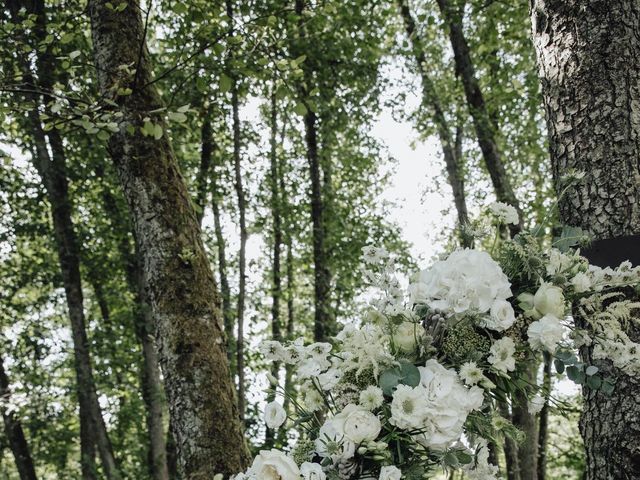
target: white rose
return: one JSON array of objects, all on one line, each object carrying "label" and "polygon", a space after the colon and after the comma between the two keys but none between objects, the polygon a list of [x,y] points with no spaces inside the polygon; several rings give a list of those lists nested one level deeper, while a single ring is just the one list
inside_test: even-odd
[{"label": "white rose", "polygon": [[515,314],[512,306],[508,301],[499,299],[494,301],[490,310],[490,316],[481,322],[482,326],[498,332],[503,331],[511,327],[515,321]]},{"label": "white rose", "polygon": [[345,437],[353,442],[357,444],[362,442],[375,440],[381,429],[381,423],[377,416],[362,407],[353,404],[349,404],[344,408],[342,412],[334,417],[334,421],[338,425],[340,425]]},{"label": "white rose", "polygon": [[293,460],[284,453],[278,450],[273,449],[271,450],[263,450],[256,456],[248,473],[253,475],[261,480],[299,480],[301,475],[299,468]]},{"label": "white rose", "polygon": [[527,330],[528,342],[534,350],[544,349],[554,354],[557,345],[562,339],[564,331],[560,321],[554,316],[549,314],[544,316],[539,320],[532,323]]},{"label": "white rose", "polygon": [[400,480],[402,471],[395,466],[383,466],[380,472],[379,480]]},{"label": "white rose", "polygon": [[591,282],[589,276],[583,272],[579,272],[571,279],[571,283],[576,293],[581,293],[587,291],[591,288]]},{"label": "white rose", "polygon": [[424,329],[419,324],[412,322],[403,322],[397,329],[392,336],[393,341],[395,346],[405,353],[413,353],[417,345],[421,340],[424,335]]},{"label": "white rose", "polygon": [[268,403],[265,409],[265,413],[264,418],[266,424],[268,428],[273,429],[278,429],[285,421],[287,417],[286,413],[282,406],[276,401],[271,401],[273,402]]},{"label": "white rose", "polygon": [[565,314],[565,300],[561,289],[549,283],[542,283],[534,296],[533,303],[534,303],[534,307],[542,316],[549,314],[559,318],[563,318]]},{"label": "white rose", "polygon": [[300,470],[304,480],[326,480],[326,475],[322,469],[320,464],[308,462],[304,462],[300,467]]}]

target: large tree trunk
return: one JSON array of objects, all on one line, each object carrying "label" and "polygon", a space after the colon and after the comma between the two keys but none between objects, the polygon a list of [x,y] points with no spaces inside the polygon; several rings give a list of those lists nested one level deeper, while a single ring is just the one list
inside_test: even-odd
[{"label": "large tree trunk", "polygon": [[[152,81],[151,65],[146,47],[139,3],[135,0],[128,0],[126,9],[120,12],[108,7],[105,0],[89,1],[93,45],[99,86],[102,94],[115,102],[122,116],[119,132],[111,136],[108,147],[115,164],[132,215],[143,264],[144,279],[153,316],[175,440],[180,472],[186,479],[212,478],[217,472],[227,475],[243,470],[247,462],[248,454],[243,437],[225,352],[222,319],[216,304],[216,287],[204,249],[196,215],[166,132],[166,125],[160,116],[151,112],[162,106],[162,101]],[[145,117],[150,117],[164,132],[159,139],[143,135],[141,129]],[[118,86],[130,87],[133,94],[126,96],[117,95]],[[128,74],[119,67],[124,64],[135,66],[135,71]]]},{"label": "large tree trunk", "polygon": [[[565,189],[561,176],[574,169],[588,173],[583,180],[569,187],[560,200],[560,215],[565,224],[580,227],[598,240],[640,234],[640,175],[638,164],[640,156],[640,5],[636,0],[533,0],[531,6],[534,45],[536,49],[549,130],[549,143],[555,184],[558,192]],[[586,480],[640,479],[640,378],[628,376],[605,361],[596,361],[604,377],[617,377],[614,393],[610,397],[589,389],[584,390],[584,409],[580,424],[586,450]],[[640,340],[639,324],[630,322],[628,334],[636,342]]]},{"label": "large tree trunk", "polygon": [[[12,412],[2,409],[2,414],[4,425],[4,430],[12,453],[14,457],[17,469],[21,480],[37,480],[34,464],[32,459],[27,441],[21,424],[18,418]],[[6,373],[4,369],[3,359],[0,355],[0,397],[5,399],[10,397],[9,381]]]},{"label": "large tree trunk", "polygon": [[466,247],[471,246],[471,237],[464,234],[463,227],[469,223],[464,186],[464,180],[461,150],[455,147],[461,142],[461,134],[454,136],[437,94],[432,80],[427,71],[428,66],[426,60],[423,43],[416,28],[416,25],[407,0],[397,0],[397,2],[407,35],[411,43],[414,57],[416,62],[422,85],[423,106],[431,111],[432,120],[436,128],[446,168],[448,180],[452,190],[456,210],[461,243]]},{"label": "large tree trunk", "polygon": [[[325,211],[318,142],[318,119],[316,113],[307,107],[304,117],[306,153],[308,163],[311,187],[311,215],[313,234],[314,288],[314,340],[319,341],[326,341],[328,337],[335,333],[335,323],[330,302],[330,287],[331,275],[328,263],[328,257],[326,245],[326,232]],[[305,0],[295,0],[295,11],[299,18],[298,29],[298,41],[302,43],[306,42],[306,35],[304,23],[302,16],[305,9]],[[305,61],[301,67],[304,73],[304,84],[299,90],[302,102],[312,88],[311,84],[312,80],[308,65]],[[305,52],[297,46],[293,49],[300,55]]]},{"label": "large tree trunk", "polygon": [[[497,200],[514,206],[518,212],[522,223],[522,213],[518,201],[506,172],[496,140],[491,119],[476,75],[468,44],[463,30],[462,13],[464,6],[457,5],[458,10],[452,5],[450,0],[437,0],[439,8],[445,21],[448,26],[450,42],[453,50],[457,73],[461,78],[470,113],[472,118],[479,146],[494,188]],[[510,226],[512,235],[520,230],[521,225]]]}]

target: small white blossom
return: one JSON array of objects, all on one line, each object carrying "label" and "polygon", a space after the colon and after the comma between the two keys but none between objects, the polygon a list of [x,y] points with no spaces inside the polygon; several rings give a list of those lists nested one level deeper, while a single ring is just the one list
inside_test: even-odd
[{"label": "small white blossom", "polygon": [[383,405],[384,399],[383,392],[378,386],[372,385],[360,392],[359,399],[360,405],[368,410],[374,410],[378,408]]},{"label": "small white blossom", "polygon": [[497,370],[505,373],[511,371],[515,371],[515,360],[514,356],[515,352],[515,342],[509,337],[503,337],[492,344],[490,351],[490,355],[488,358],[489,363]]},{"label": "small white blossom", "polygon": [[264,419],[266,424],[268,428],[273,429],[278,429],[285,421],[287,417],[286,413],[283,407],[276,401],[271,401],[273,402],[268,403],[265,409]]},{"label": "small white blossom", "polygon": [[519,217],[517,211],[513,206],[500,202],[495,202],[490,204],[488,208],[491,213],[502,223],[518,225],[519,221]]},{"label": "small white blossom", "polygon": [[545,399],[540,395],[538,394],[532,398],[528,403],[528,412],[533,415],[537,415],[542,409],[544,407],[545,401]]},{"label": "small white blossom", "polygon": [[380,472],[379,480],[400,480],[402,474],[401,470],[394,466],[383,466]]}]

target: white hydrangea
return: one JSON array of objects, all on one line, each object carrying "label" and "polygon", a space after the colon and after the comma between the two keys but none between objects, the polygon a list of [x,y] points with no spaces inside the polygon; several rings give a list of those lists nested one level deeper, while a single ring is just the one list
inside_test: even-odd
[{"label": "white hydrangea", "polygon": [[512,294],[509,280],[496,263],[487,252],[470,249],[463,249],[454,252],[442,261],[438,261],[430,268],[420,272],[415,282],[409,287],[412,298],[415,303],[424,303],[435,309],[450,312],[461,313],[467,311],[488,312],[497,300],[507,300]]},{"label": "white hydrangea", "polygon": [[519,217],[516,209],[512,206],[502,202],[494,202],[488,206],[488,210],[502,223],[518,225],[519,221]]}]

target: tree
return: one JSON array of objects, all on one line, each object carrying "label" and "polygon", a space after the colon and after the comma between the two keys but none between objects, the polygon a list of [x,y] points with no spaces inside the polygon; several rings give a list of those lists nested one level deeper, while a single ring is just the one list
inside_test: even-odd
[{"label": "tree", "polygon": [[[116,167],[134,221],[136,237],[139,242],[149,299],[156,325],[160,357],[176,446],[180,473],[186,478],[209,478],[218,473],[229,475],[242,470],[248,460],[226,356],[222,318],[216,304],[217,292],[209,263],[204,251],[196,213],[179,170],[163,118],[155,112],[163,104],[153,80],[139,3],[131,0],[123,11],[116,11],[109,2],[97,0],[89,3],[95,63],[101,94],[111,100],[120,119],[120,129],[110,137],[108,147]],[[152,135],[145,128],[145,117],[152,126]],[[123,64],[132,66],[130,70],[120,68]]]},{"label": "tree", "polygon": [[[578,227],[592,235],[595,240],[616,239],[640,234],[640,192],[637,161],[640,156],[640,121],[638,116],[640,63],[640,4],[631,0],[582,2],[573,0],[534,0],[531,5],[533,39],[537,54],[549,132],[549,147],[556,191],[560,195],[559,204],[561,220],[567,225]],[[640,378],[626,374],[604,361],[595,361],[604,376],[617,378],[615,389],[610,397],[599,391],[584,389],[584,409],[580,424],[586,450],[586,480],[640,478],[640,405],[637,400]],[[608,256],[623,259],[635,253],[622,246],[605,246]],[[628,322],[628,334],[632,340],[639,341],[640,333],[637,322]],[[574,171],[584,172],[586,176],[577,182],[566,183]],[[591,352],[586,347],[582,354],[590,358]]]},{"label": "tree", "polygon": [[[9,443],[21,480],[37,480],[33,461],[27,441],[21,423],[15,414],[4,407],[2,413],[5,433]],[[3,358],[0,355],[0,398],[6,398],[10,396],[9,381],[4,368]]]}]

